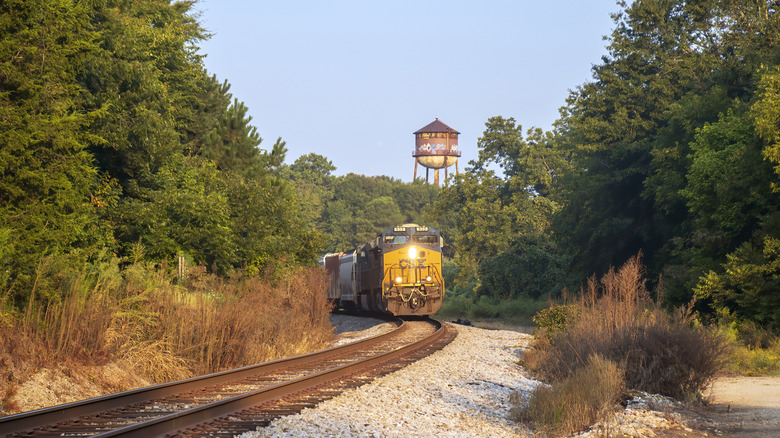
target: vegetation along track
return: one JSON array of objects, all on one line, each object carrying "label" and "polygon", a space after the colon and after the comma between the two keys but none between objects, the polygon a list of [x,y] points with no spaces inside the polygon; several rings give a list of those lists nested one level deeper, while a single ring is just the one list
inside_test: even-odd
[{"label": "vegetation along track", "polygon": [[390,332],[357,342],[309,354],[121,393],[0,418],[0,436],[13,437],[67,436],[138,437],[169,435],[178,436],[230,436],[268,424],[272,419],[299,411],[338,394],[348,388],[359,386],[379,376],[394,371],[443,347],[455,337],[454,332],[435,320],[407,321],[396,320],[397,327]]}]

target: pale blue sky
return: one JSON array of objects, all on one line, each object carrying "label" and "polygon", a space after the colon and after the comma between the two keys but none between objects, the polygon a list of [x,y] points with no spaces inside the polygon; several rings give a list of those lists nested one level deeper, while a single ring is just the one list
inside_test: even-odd
[{"label": "pale blue sky", "polygon": [[328,157],[337,168],[335,174],[387,175],[407,181],[412,181],[414,137],[412,133],[437,118],[460,132],[461,171],[477,154],[477,142],[490,116],[514,117],[525,129],[534,125],[549,130],[570,90],[591,79],[591,67],[606,53],[604,37],[615,27],[609,14],[620,10],[614,0],[573,1],[486,0],[478,1],[296,1],[200,0],[194,8],[202,12],[200,23],[215,36],[201,44],[207,70],[232,84],[231,93],[246,104],[264,142],[260,147],[269,148],[279,136],[288,143],[287,164],[310,151]]}]

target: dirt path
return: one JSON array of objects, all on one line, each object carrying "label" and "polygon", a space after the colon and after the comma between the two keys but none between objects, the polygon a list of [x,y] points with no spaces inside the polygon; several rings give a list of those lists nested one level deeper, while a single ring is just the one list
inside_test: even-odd
[{"label": "dirt path", "polygon": [[708,410],[712,415],[712,419],[718,424],[723,436],[745,438],[780,437],[780,377],[726,377],[715,380],[712,390],[712,403]]}]

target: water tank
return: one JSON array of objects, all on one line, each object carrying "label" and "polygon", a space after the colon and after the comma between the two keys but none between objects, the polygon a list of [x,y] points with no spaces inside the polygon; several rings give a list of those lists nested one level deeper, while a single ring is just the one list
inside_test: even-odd
[{"label": "water tank", "polygon": [[[413,153],[415,160],[415,172],[414,176],[416,179],[417,163],[429,169],[435,169],[434,174],[434,182],[438,186],[438,169],[445,169],[445,173],[448,167],[455,165],[457,170],[457,161],[461,154],[458,147],[458,138],[459,132],[451,128],[436,118],[434,121],[415,132],[415,149]],[[427,179],[427,169],[426,171],[426,181]]]}]

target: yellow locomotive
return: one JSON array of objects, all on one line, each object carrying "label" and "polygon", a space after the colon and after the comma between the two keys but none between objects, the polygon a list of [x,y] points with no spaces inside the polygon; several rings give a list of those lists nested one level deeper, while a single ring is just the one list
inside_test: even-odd
[{"label": "yellow locomotive", "polygon": [[348,253],[328,254],[322,259],[331,279],[328,297],[338,305],[348,309],[353,308],[367,311],[389,313],[395,315],[429,315],[437,312],[441,307],[445,291],[442,275],[442,260],[441,251],[443,240],[439,231],[430,227],[413,224],[406,224],[387,229],[375,239]]}]

